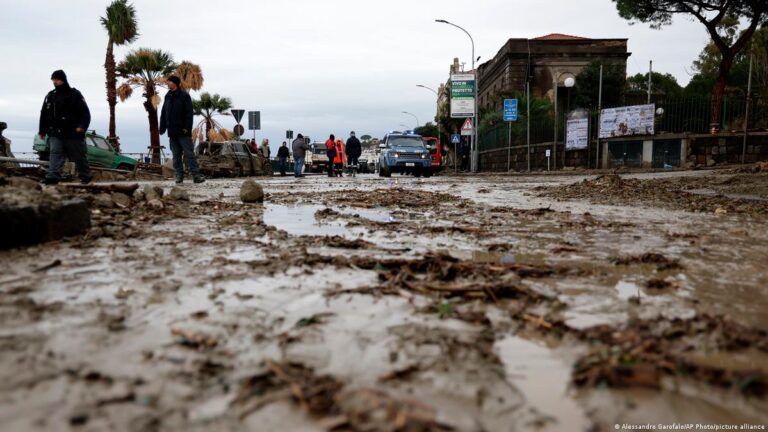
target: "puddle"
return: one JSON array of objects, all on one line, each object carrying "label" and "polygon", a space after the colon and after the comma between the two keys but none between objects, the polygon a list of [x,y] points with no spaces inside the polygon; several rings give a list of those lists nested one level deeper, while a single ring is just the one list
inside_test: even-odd
[{"label": "puddle", "polygon": [[643,295],[640,288],[637,284],[621,280],[616,284],[615,289],[618,294],[618,296],[621,300],[628,301],[632,299],[641,299]]},{"label": "puddle", "polygon": [[[331,220],[318,221],[315,217],[316,211],[328,208],[323,205],[300,205],[294,206],[271,204],[265,204],[264,223],[285,231],[292,235],[315,235],[330,236],[337,235],[350,238],[356,237],[346,226],[343,222]],[[341,214],[360,217],[372,221],[385,223],[395,221],[390,212],[385,210],[360,209],[352,208],[333,208],[333,210]]]},{"label": "puddle", "polygon": [[310,205],[290,206],[266,204],[264,212],[264,224],[271,225],[292,235],[318,235],[331,236],[336,235],[353,238],[354,236],[342,223],[333,221],[320,223],[315,218],[315,213],[326,207],[321,205]]},{"label": "puddle", "polygon": [[[567,393],[571,372],[569,367],[562,361],[554,357],[549,349],[511,335],[495,343],[495,348],[505,368],[507,379],[523,394],[531,408],[535,411],[534,418],[520,420],[524,426],[541,426],[535,430],[544,431],[575,431],[590,430],[591,423],[581,408]],[[523,413],[525,418],[528,413]]]}]

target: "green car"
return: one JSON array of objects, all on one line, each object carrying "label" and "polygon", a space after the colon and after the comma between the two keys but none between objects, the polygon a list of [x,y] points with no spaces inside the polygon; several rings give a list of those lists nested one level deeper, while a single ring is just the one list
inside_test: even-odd
[{"label": "green car", "polygon": [[[85,138],[87,147],[87,152],[86,156],[90,166],[99,168],[116,169],[120,170],[133,171],[137,165],[138,161],[129,157],[121,155],[111,145],[105,137],[98,135],[93,131],[88,131]],[[45,161],[49,160],[49,150],[48,137],[42,139],[37,135],[34,136],[33,149],[38,155],[40,159]]]}]

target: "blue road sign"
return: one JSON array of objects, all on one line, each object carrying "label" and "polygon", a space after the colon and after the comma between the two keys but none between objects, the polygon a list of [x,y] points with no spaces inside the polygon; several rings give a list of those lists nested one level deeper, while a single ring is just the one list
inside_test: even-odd
[{"label": "blue road sign", "polygon": [[516,121],[518,116],[518,99],[504,99],[503,121]]},{"label": "blue road sign", "polygon": [[452,134],[451,137],[451,143],[456,144],[460,144],[461,142],[461,135],[459,134]]}]

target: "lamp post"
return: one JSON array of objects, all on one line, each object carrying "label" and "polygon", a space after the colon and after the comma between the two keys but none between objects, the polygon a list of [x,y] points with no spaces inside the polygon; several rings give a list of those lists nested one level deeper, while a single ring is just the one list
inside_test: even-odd
[{"label": "lamp post", "polygon": [[[571,88],[575,85],[575,80],[573,77],[569,77],[564,80],[564,84],[567,89],[567,98],[565,122],[566,127],[565,129],[567,133],[567,120],[570,113],[570,92]],[[565,136],[564,138],[564,146],[562,160],[562,166],[565,167],[565,159],[566,151]]]},{"label": "lamp post", "polygon": [[438,131],[438,139],[441,139],[441,127],[439,119],[439,93],[435,90],[427,86],[426,86],[419,84],[415,86],[417,86],[428,90],[434,93],[437,98],[437,104],[435,120],[436,120]]},{"label": "lamp post", "polygon": [[477,172],[477,118],[478,108],[477,93],[479,85],[479,75],[475,69],[475,52],[474,41],[470,33],[462,27],[448,21],[441,19],[436,19],[435,22],[439,23],[448,24],[461,30],[470,38],[472,49],[472,54],[471,58],[472,62],[472,69],[475,76],[475,82],[473,95],[474,99],[473,133],[472,137],[471,158],[472,167],[471,168],[472,172]]},{"label": "lamp post", "polygon": [[416,121],[416,127],[418,128],[420,124],[420,123],[417,116],[411,113],[406,111],[402,111],[403,114],[406,114],[414,117]]}]

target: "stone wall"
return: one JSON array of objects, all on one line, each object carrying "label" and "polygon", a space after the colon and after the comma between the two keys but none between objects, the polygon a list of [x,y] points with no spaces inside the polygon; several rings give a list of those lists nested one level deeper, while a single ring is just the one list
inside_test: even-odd
[{"label": "stone wall", "polygon": [[[695,135],[688,138],[688,147],[686,161],[688,166],[712,166],[718,164],[732,164],[741,163],[744,138],[742,134],[721,134],[717,136],[703,135]],[[759,161],[768,160],[768,132],[753,133],[748,136],[745,159],[745,163],[753,163]]]}]

